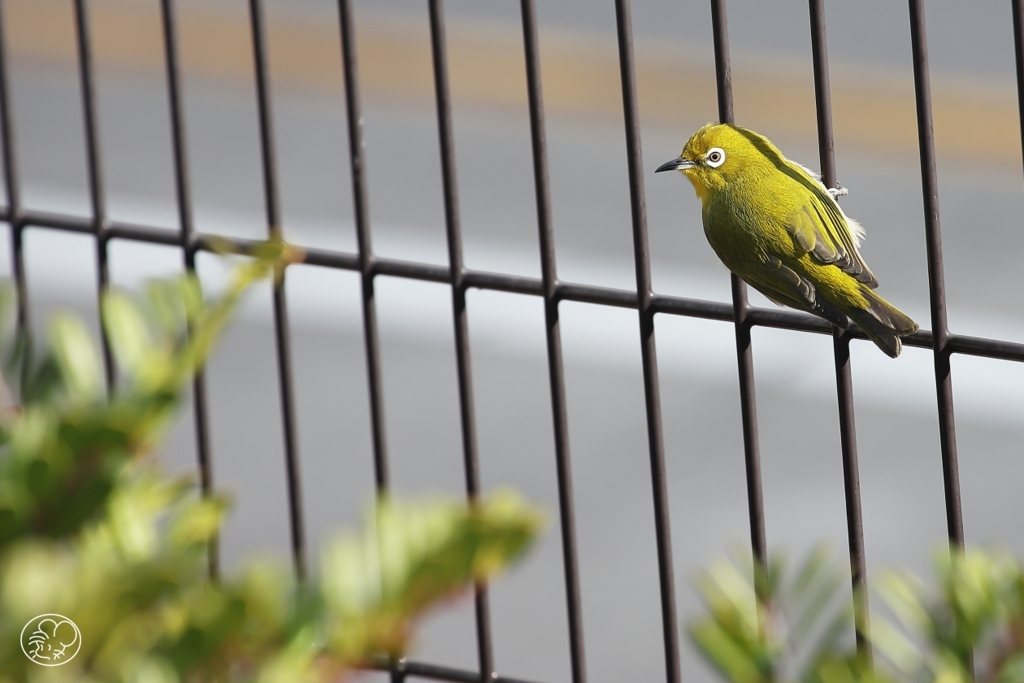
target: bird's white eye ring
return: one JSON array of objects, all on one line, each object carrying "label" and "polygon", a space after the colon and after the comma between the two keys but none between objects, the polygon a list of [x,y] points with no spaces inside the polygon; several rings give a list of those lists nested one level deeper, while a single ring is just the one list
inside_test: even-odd
[{"label": "bird's white eye ring", "polygon": [[725,162],[725,153],[723,149],[717,147],[709,150],[705,156],[705,160],[708,165],[713,168],[718,168]]}]

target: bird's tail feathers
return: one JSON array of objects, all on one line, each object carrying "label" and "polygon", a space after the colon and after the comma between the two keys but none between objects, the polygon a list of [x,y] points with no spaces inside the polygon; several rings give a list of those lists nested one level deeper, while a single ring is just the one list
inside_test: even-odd
[{"label": "bird's tail feathers", "polygon": [[847,314],[881,350],[894,359],[900,354],[902,346],[900,338],[916,332],[919,326],[908,316],[884,300],[872,289],[862,285],[861,292],[868,302],[867,309],[854,309],[846,311]]}]

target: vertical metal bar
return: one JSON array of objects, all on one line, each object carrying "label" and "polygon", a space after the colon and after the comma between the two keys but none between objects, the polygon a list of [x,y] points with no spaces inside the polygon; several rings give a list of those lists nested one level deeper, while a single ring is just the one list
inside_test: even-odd
[{"label": "vertical metal bar", "polygon": [[[195,274],[194,224],[190,190],[184,116],[184,107],[182,102],[180,70],[176,25],[173,0],[161,0],[161,15],[165,53],[165,63],[168,91],[176,196],[180,229],[181,245],[185,267],[189,274]],[[197,460],[201,489],[204,495],[212,494],[212,463],[210,457],[208,414],[204,373],[199,371],[193,381],[193,402]],[[219,555],[218,542],[213,540],[208,550],[208,570],[211,577],[216,578],[219,574]]]},{"label": "vertical metal bar", "polygon": [[1024,147],[1024,0],[1012,0],[1012,19],[1015,53],[1018,99],[1018,107],[1021,124],[1022,147]]},{"label": "vertical metal bar", "polygon": [[[480,489],[478,455],[468,326],[466,308],[466,290],[456,178],[454,140],[448,74],[444,15],[442,0],[429,0],[429,11],[433,63],[448,247],[452,289],[453,315],[466,491],[471,502],[478,500]],[[475,610],[478,659],[481,682],[489,680],[494,672],[494,667],[488,595],[486,584],[480,583],[475,586]]]},{"label": "vertical metal bar", "polygon": [[556,465],[558,479],[562,542],[566,589],[570,654],[573,683],[585,683],[586,675],[573,494],[564,375],[558,310],[556,266],[549,189],[546,142],[536,13],[533,0],[521,0],[521,5],[529,107],[543,287],[549,379],[551,388]]},{"label": "vertical metal bar", "polygon": [[616,0],[616,15],[625,127],[636,276],[637,280],[639,325],[649,451],[651,467],[655,526],[661,599],[663,641],[667,683],[679,683],[681,677],[668,494],[664,454],[663,431],[652,297],[653,293],[643,180],[643,170],[630,7],[629,0]]},{"label": "vertical metal bar", "polygon": [[729,51],[726,9],[725,0],[711,0],[711,4],[713,39],[713,46],[716,70],[716,88],[718,104],[719,118],[721,123],[733,123],[734,119],[731,67]]},{"label": "vertical metal bar", "polygon": [[[92,226],[96,241],[98,276],[98,291],[101,296],[109,284],[108,254],[106,232],[106,213],[96,105],[94,75],[88,14],[84,0],[74,0],[75,22],[87,164],[87,173],[92,214]],[[112,389],[115,381],[115,368],[105,330],[101,323],[101,334],[104,363],[108,388]]]},{"label": "vertical metal bar", "polygon": [[[841,446],[843,463],[848,539],[854,600],[854,617],[858,652],[870,661],[872,655],[870,646],[866,575],[866,566],[860,494],[859,472],[849,343],[850,339],[840,327],[833,326],[833,340]],[[809,0],[809,8],[817,119],[819,153],[823,183],[829,188],[837,185],[827,49],[827,36],[823,0]]]},{"label": "vertical metal bar", "polygon": [[[286,293],[284,287],[286,274],[281,270],[275,274],[273,285],[273,307],[283,431],[289,500],[293,560],[297,576],[303,580],[306,576],[305,537],[302,509],[301,486],[295,424]],[[260,0],[250,0],[249,4],[252,35],[262,160],[265,206],[269,235],[273,238],[282,238],[276,165],[271,112],[269,73],[264,21]]]},{"label": "vertical metal bar", "polygon": [[943,471],[948,535],[952,544],[962,547],[964,542],[950,364],[951,353],[948,347],[949,332],[947,320],[939,212],[938,191],[924,9],[921,0],[909,0],[911,33],[922,179],[932,332],[940,443]]},{"label": "vertical metal bar", "polygon": [[338,0],[342,56],[346,98],[348,136],[355,222],[361,275],[363,323],[374,455],[376,485],[379,492],[385,492],[389,484],[379,338],[376,314],[371,236],[366,188],[363,127],[357,75],[355,36],[350,0]]},{"label": "vertical metal bar", "polygon": [[[751,326],[747,318],[748,305],[746,286],[734,273],[731,278],[734,311],[742,427],[743,431],[749,514],[752,548],[755,557],[763,566],[767,558],[756,407],[756,400],[751,342]],[[720,122],[732,124],[734,120],[731,69],[729,53],[725,0],[711,0],[712,18],[718,99]]]},{"label": "vertical metal bar", "polygon": [[11,234],[12,256],[12,273],[16,287],[17,327],[20,334],[29,333],[27,289],[24,261],[23,238],[24,225],[21,216],[20,186],[18,181],[17,160],[13,119],[13,107],[10,96],[4,24],[4,7],[0,0],[0,142],[3,148],[4,184],[7,197],[7,211]]}]

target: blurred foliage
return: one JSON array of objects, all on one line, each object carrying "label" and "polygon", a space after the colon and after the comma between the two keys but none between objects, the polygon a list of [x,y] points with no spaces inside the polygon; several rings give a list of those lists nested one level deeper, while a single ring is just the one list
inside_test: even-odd
[{"label": "blurred foliage", "polygon": [[[0,681],[131,681],[137,683],[224,681],[333,681],[378,657],[397,658],[410,643],[412,620],[426,609],[495,574],[523,552],[540,527],[539,513],[510,491],[500,491],[476,503],[433,501],[410,504],[382,500],[369,514],[365,531],[342,535],[327,543],[314,578],[296,583],[287,563],[254,562],[235,575],[215,581],[208,580],[206,555],[229,507],[224,495],[200,496],[192,480],[163,475],[148,455],[160,441],[187,386],[208,355],[246,288],[302,256],[281,242],[267,242],[236,267],[221,296],[207,303],[195,278],[151,283],[142,301],[111,291],[102,300],[103,323],[117,369],[117,386],[108,395],[102,361],[88,331],[76,317],[64,314],[52,319],[48,351],[36,360],[25,337],[5,326],[5,383],[0,410]],[[81,651],[63,666],[48,668],[33,663],[21,652],[21,629],[31,618],[54,612],[74,620],[81,633]]]},{"label": "blurred foliage", "polygon": [[902,678],[950,683],[972,681],[1007,683],[1024,681],[1024,568],[1018,559],[1005,552],[971,549],[935,555],[935,587],[929,588],[918,578],[907,572],[891,572],[883,578],[878,590],[902,624],[900,629],[885,623],[874,629],[876,648],[890,659]]},{"label": "blurred foliage", "polygon": [[936,553],[934,588],[907,571],[885,573],[878,585],[880,595],[897,623],[873,615],[869,634],[864,634],[876,656],[874,662],[854,647],[853,603],[848,572],[840,571],[820,548],[787,581],[785,561],[772,557],[764,569],[749,557],[717,563],[701,575],[696,584],[709,612],[689,626],[691,638],[705,658],[731,683],[888,683],[896,681],[946,683],[1024,683],[1024,566],[1010,555],[1001,552],[953,549]]},{"label": "blurred foliage", "polygon": [[691,637],[700,650],[725,678],[733,683],[761,683],[788,681],[836,683],[865,676],[870,668],[851,650],[852,602],[843,599],[842,590],[848,586],[824,549],[818,548],[791,575],[784,558],[775,555],[764,568],[749,556],[716,564],[698,578],[697,587],[710,613],[690,626]]}]

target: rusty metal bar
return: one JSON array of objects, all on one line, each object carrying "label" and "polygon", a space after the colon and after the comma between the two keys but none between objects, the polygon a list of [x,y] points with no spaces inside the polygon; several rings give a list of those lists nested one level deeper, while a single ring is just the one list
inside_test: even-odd
[{"label": "rusty metal bar", "polygon": [[[855,628],[858,652],[870,661],[872,656],[869,635],[865,548],[864,544],[852,377],[850,361],[850,337],[843,329],[833,326],[833,342],[847,521],[848,543],[851,565]],[[822,180],[826,187],[837,187],[829,73],[828,64],[824,0],[809,0],[809,7],[819,150]]]},{"label": "rusty metal bar", "polygon": [[938,409],[939,430],[946,508],[948,536],[952,544],[962,547],[964,540],[950,365],[951,353],[945,298],[945,287],[939,212],[938,190],[924,8],[921,0],[909,0],[911,37],[921,165],[933,348],[935,378]]},{"label": "rusty metal bar", "polygon": [[568,621],[570,657],[573,683],[586,683],[586,674],[573,490],[568,433],[568,423],[559,316],[558,285],[548,175],[547,147],[542,96],[536,10],[533,0],[521,0],[521,6],[534,172],[534,181],[539,235],[548,365],[554,433]]},{"label": "rusty metal bar", "polygon": [[[752,325],[749,319],[750,308],[747,297],[746,285],[737,275],[731,274],[733,316],[735,330],[745,464],[747,480],[748,510],[752,548],[755,558],[764,566],[767,558],[762,486],[751,336]],[[711,0],[719,115],[721,123],[734,123],[731,68],[725,0]]]},{"label": "rusty metal bar", "polygon": [[[182,98],[176,22],[173,0],[161,0],[161,17],[163,32],[174,167],[175,186],[180,234],[180,240],[186,271],[191,274],[195,273],[195,251],[191,248],[194,238],[193,214],[189,178],[183,102]],[[213,488],[213,481],[205,377],[201,369],[194,378],[192,387],[193,413],[200,487],[204,495],[211,495]],[[219,543],[214,539],[208,550],[208,570],[211,577],[216,578],[219,574]],[[112,226],[108,226],[108,238],[113,238],[116,234]]]},{"label": "rusty metal bar", "polygon": [[[294,401],[285,281],[285,272],[276,273],[272,284],[274,329],[276,340],[277,359],[290,519],[292,554],[296,575],[303,580],[307,575],[305,540]],[[268,58],[262,5],[260,0],[250,0],[249,7],[254,61],[266,219],[269,237],[281,239],[282,235],[271,105]]]},{"label": "rusty metal bar", "polygon": [[[468,324],[466,306],[466,291],[455,165],[455,155],[445,35],[445,23],[442,0],[429,0],[429,12],[439,137],[453,310],[454,331],[464,466],[467,494],[471,502],[476,501],[480,493],[480,483]],[[489,602],[486,585],[482,583],[475,586],[474,599],[478,660],[481,683],[490,680],[494,672]]]},{"label": "rusty metal bar", "polygon": [[639,117],[631,19],[629,0],[616,0],[615,4],[627,154],[627,161],[637,290],[642,369],[643,374],[648,445],[651,468],[656,543],[661,604],[662,633],[667,683],[680,683],[681,672],[669,506],[655,332],[652,282],[643,175]]}]

